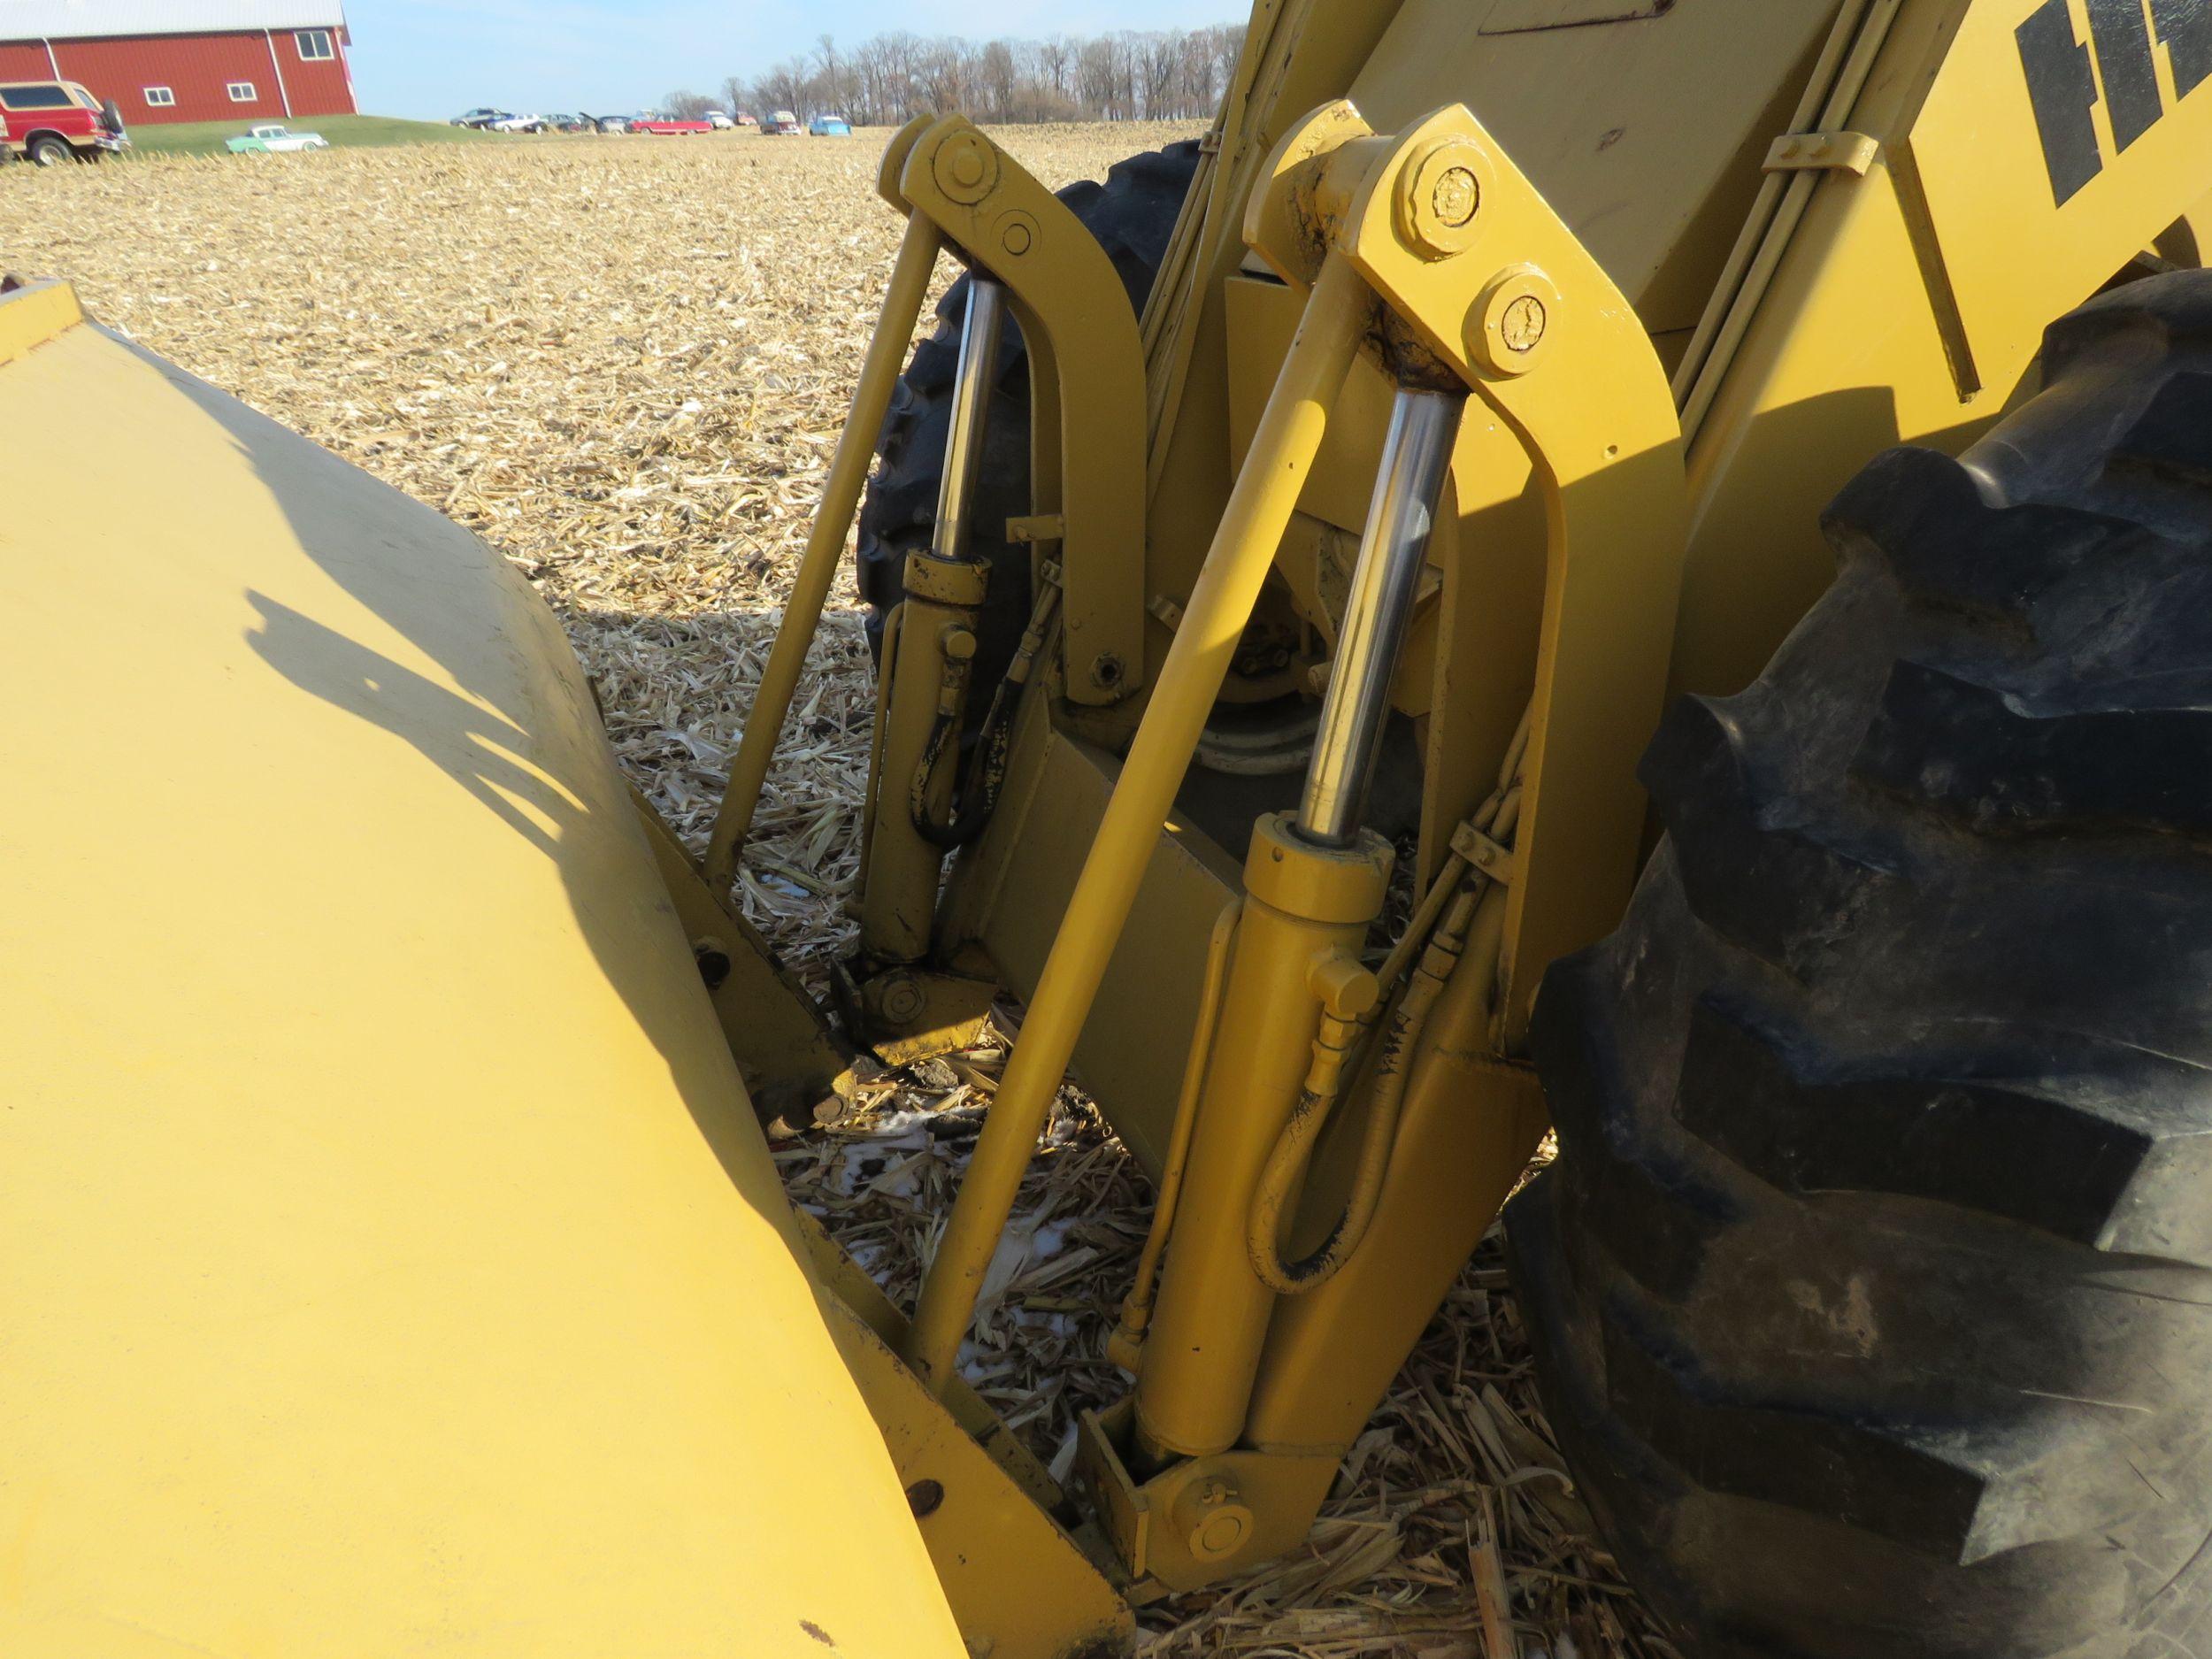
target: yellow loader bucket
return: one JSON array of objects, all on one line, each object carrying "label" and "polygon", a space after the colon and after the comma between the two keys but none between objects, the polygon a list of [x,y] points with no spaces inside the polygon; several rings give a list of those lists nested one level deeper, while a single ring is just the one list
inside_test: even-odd
[{"label": "yellow loader bucket", "polygon": [[14,1659],[216,1653],[238,1659],[959,1655],[961,1645],[882,1440],[839,1358],[764,1143],[560,627],[521,579],[468,534],[192,377],[82,320],[70,289],[46,284],[0,296],[0,564],[13,618],[0,661],[0,1650]]}]

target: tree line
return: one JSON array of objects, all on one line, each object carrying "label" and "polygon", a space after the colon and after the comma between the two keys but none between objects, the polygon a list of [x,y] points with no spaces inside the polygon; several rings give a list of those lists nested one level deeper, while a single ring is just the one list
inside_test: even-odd
[{"label": "tree line", "polygon": [[[858,125],[897,125],[918,114],[960,112],[987,122],[1019,123],[1063,120],[1203,119],[1214,114],[1233,74],[1246,32],[1243,24],[1225,24],[1189,30],[1123,31],[1091,37],[1061,35],[1041,41],[1002,39],[979,43],[956,37],[924,38],[902,32],[882,33],[856,46],[841,49],[830,35],[820,35],[811,54],[788,58],[757,78],[728,77],[719,89],[720,106],[764,117],[773,111],[791,110],[803,119],[835,113]],[[693,119],[717,103],[714,95],[679,89],[664,99],[662,113]]]}]

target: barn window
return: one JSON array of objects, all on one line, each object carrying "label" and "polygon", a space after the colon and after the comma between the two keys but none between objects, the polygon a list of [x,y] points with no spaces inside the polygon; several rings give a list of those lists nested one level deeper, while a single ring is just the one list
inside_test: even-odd
[{"label": "barn window", "polygon": [[170,107],[174,105],[175,100],[173,89],[166,86],[149,86],[142,88],[142,95],[145,104],[150,107]]},{"label": "barn window", "polygon": [[333,59],[334,54],[330,30],[325,29],[308,29],[296,32],[296,42],[299,56],[303,61],[320,61]]},{"label": "barn window", "polygon": [[233,103],[250,103],[257,100],[257,95],[255,84],[250,81],[234,81],[227,84],[227,95]]}]

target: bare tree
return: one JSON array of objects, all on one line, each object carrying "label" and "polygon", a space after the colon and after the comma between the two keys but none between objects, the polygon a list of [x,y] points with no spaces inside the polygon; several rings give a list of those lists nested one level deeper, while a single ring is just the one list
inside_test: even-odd
[{"label": "bare tree", "polygon": [[979,111],[989,119],[1001,122],[1013,119],[1021,81],[1013,43],[1002,39],[987,42],[976,57],[976,82]]},{"label": "bare tree", "polygon": [[982,119],[1004,122],[1082,119],[1204,119],[1214,114],[1233,80],[1246,32],[1242,24],[1222,24],[1188,30],[1121,31],[1094,37],[1056,35],[1039,42],[1002,38],[979,44],[950,35],[926,41],[902,30],[879,34],[849,49],[840,49],[828,33],[818,36],[810,57],[788,58],[747,86],[733,76],[721,89],[733,109],[749,103],[763,115],[785,108],[802,115],[839,112],[863,125],[895,125],[918,112],[964,112]]},{"label": "bare tree", "polygon": [[671,119],[681,120],[701,120],[712,104],[709,96],[680,89],[665,94],[659,106],[661,114]]},{"label": "bare tree", "polygon": [[815,54],[818,68],[817,88],[823,112],[844,114],[854,101],[849,95],[849,71],[846,62],[839,57],[833,36],[826,33],[818,37]]},{"label": "bare tree", "polygon": [[729,76],[723,81],[720,89],[724,110],[733,116],[749,109],[751,96],[746,84],[735,76]]},{"label": "bare tree", "polygon": [[976,48],[956,37],[941,37],[927,43],[918,65],[918,80],[925,102],[933,111],[944,114],[959,111],[971,105],[975,78]]},{"label": "bare tree", "polygon": [[803,117],[807,112],[810,76],[806,63],[795,58],[775,66],[756,83],[756,97],[764,119],[772,112],[787,110]]},{"label": "bare tree", "polygon": [[1071,101],[1073,93],[1073,76],[1079,46],[1064,35],[1039,43],[1033,49],[1033,60],[1035,65],[1037,81],[1056,99]]}]

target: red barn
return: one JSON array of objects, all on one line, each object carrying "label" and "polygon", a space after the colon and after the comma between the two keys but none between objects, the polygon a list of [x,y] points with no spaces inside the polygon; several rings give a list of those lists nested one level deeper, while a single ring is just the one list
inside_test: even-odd
[{"label": "red barn", "polygon": [[348,35],[340,0],[0,0],[0,82],[56,79],[81,81],[97,98],[117,104],[127,125],[261,119],[355,113],[356,108],[347,60]]}]

